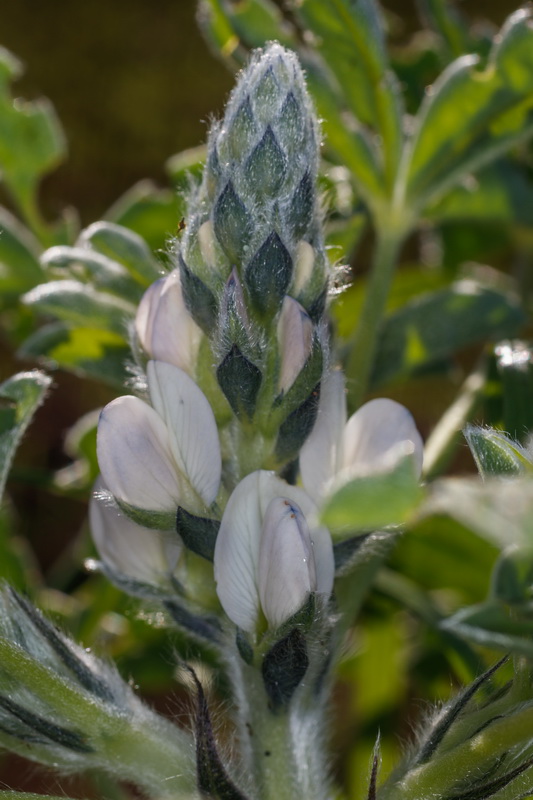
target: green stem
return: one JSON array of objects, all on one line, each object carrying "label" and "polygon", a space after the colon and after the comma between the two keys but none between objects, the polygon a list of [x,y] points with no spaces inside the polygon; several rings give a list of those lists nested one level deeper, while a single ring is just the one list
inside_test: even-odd
[{"label": "green stem", "polygon": [[324,800],[328,795],[325,785],[327,770],[324,753],[325,748],[319,734],[321,726],[322,705],[308,708],[304,682],[300,691],[302,698],[294,697],[288,709],[272,710],[263,682],[261,671],[255,666],[245,664],[237,655],[232,666],[237,667],[233,675],[237,702],[242,750],[252,772],[261,800]]},{"label": "green stem", "polygon": [[377,243],[362,310],[354,336],[350,344],[351,350],[346,369],[352,410],[356,409],[362,404],[370,378],[377,342],[377,336],[385,308],[399,251],[405,235],[403,229],[392,228],[388,230],[377,230]]}]

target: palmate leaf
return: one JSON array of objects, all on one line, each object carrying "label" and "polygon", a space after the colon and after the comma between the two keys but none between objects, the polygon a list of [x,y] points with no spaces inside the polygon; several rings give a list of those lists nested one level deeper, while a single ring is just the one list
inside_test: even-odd
[{"label": "palmate leaf", "polygon": [[17,374],[0,385],[0,496],[3,492],[8,472],[17,447],[36,410],[43,401],[51,383],[51,378],[37,370]]},{"label": "palmate leaf", "polygon": [[467,173],[493,161],[514,144],[533,136],[533,31],[530,11],[523,9],[512,15],[496,38],[486,68],[480,67],[478,56],[463,56],[452,63],[429,90],[415,122],[415,133],[404,166],[405,194],[407,204],[420,209],[441,196]]}]

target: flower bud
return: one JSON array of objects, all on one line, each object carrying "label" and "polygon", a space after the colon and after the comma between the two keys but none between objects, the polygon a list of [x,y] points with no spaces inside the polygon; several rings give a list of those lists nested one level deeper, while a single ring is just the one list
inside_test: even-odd
[{"label": "flower bud", "polygon": [[214,565],[218,596],[227,615],[237,626],[248,632],[255,632],[261,608],[270,624],[277,627],[299,609],[311,592],[329,595],[332,589],[334,572],[333,551],[329,532],[323,527],[315,526],[309,531],[306,520],[312,519],[316,511],[314,503],[302,489],[289,485],[271,472],[259,470],[250,474],[239,483],[229,499],[222,520],[215,548]]},{"label": "flower bud", "polygon": [[280,372],[278,385],[280,392],[286,393],[293,384],[311,354],[313,339],[313,324],[309,316],[301,305],[291,297],[285,296],[278,322],[277,333],[281,359]]},{"label": "flower bud", "polygon": [[217,428],[212,410],[204,394],[184,371],[172,365],[158,361],[149,361],[147,370],[149,391],[153,407],[138,398],[130,396],[118,398],[106,406],[100,416],[97,440],[97,455],[103,479],[120,505],[150,512],[162,512],[162,516],[140,520],[153,527],[170,528],[169,519],[173,520],[177,507],[182,505],[193,513],[199,513],[212,504],[217,495],[221,474],[221,459]]},{"label": "flower bud", "polygon": [[170,575],[174,572],[183,550],[183,545],[175,532],[161,532],[138,525],[125,515],[105,497],[107,487],[100,478],[95,485],[94,492],[89,505],[89,521],[93,540],[105,567],[110,574],[132,580],[136,583],[152,585],[163,587],[168,584]]},{"label": "flower bud", "polygon": [[[241,76],[229,100],[223,120],[212,127],[209,138],[207,164],[199,191],[192,196],[188,211],[189,223],[179,245],[179,256],[218,299],[221,275],[225,278],[234,267],[247,288],[251,307],[262,320],[276,313],[293,278],[295,260],[300,243],[305,242],[311,250],[311,273],[315,272],[313,254],[325,251],[319,230],[319,216],[315,185],[318,166],[319,139],[316,118],[296,55],[276,43],[271,43],[255,54]],[[296,281],[300,291],[309,280],[304,276]],[[314,289],[305,300],[313,301],[317,293]]]},{"label": "flower bud", "polygon": [[293,615],[303,606],[311,593],[317,591],[317,578],[313,544],[307,523],[301,510],[297,504],[283,497],[278,497],[271,500],[264,515],[259,552],[258,573],[258,585],[260,602],[264,613],[270,625],[276,628]]},{"label": "flower bud", "polygon": [[185,305],[180,279],[179,270],[175,270],[167,276],[157,281],[146,291],[139,305],[135,320],[135,329],[141,345],[150,358],[173,364],[189,373],[193,374],[202,332],[190,315]]}]

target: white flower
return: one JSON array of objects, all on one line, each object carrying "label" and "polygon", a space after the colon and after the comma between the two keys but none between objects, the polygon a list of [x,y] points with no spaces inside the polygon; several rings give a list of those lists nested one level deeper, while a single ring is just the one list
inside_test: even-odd
[{"label": "white flower", "polygon": [[248,632],[255,631],[261,608],[271,627],[277,627],[301,608],[311,592],[329,595],[333,587],[334,565],[331,538],[326,528],[317,526],[310,529],[306,521],[314,518],[316,510],[314,503],[302,489],[289,485],[271,472],[259,470],[250,474],[239,483],[232,494],[225,509],[215,547],[214,564],[218,596],[227,615],[236,625]]},{"label": "white flower", "polygon": [[104,480],[117,501],[138,509],[155,512],[175,512],[177,507],[182,505],[192,513],[200,513],[216,499],[221,477],[221,456],[216,422],[207,398],[195,383],[183,370],[164,362],[150,361],[147,368],[148,384],[152,406],[133,396],[120,397],[108,404],[102,411],[98,425],[97,452],[100,469]]},{"label": "white flower", "polygon": [[170,575],[174,573],[183,550],[183,545],[176,532],[165,532],[152,530],[136,524],[126,516],[115,506],[106,501],[105,496],[107,487],[100,478],[94,485],[94,492],[89,505],[89,522],[94,543],[103,562],[115,572],[140,582],[160,586],[167,583]]},{"label": "white flower", "polygon": [[286,295],[284,298],[280,315],[277,326],[277,335],[281,360],[278,387],[280,392],[287,392],[295,381],[311,353],[313,337],[313,323],[304,308],[294,299]]},{"label": "white flower", "polygon": [[314,498],[323,495],[329,483],[339,476],[346,480],[352,477],[387,471],[393,468],[396,462],[408,453],[412,454],[415,466],[419,474],[422,470],[423,454],[423,441],[411,414],[404,406],[390,399],[380,398],[367,402],[347,420],[343,376],[341,372],[332,372],[323,380],[317,422],[300,452],[300,468],[304,487]]},{"label": "white flower", "polygon": [[202,332],[191,316],[184,302],[180,278],[178,270],[174,270],[168,276],[153,283],[144,294],[139,305],[135,320],[135,331],[144,350],[151,358],[172,364],[193,375]]}]

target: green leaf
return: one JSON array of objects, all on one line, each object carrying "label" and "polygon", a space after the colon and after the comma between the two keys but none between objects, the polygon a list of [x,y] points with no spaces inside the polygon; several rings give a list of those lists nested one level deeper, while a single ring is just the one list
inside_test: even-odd
[{"label": "green leaf", "polygon": [[263,47],[266,41],[276,40],[285,46],[294,46],[294,37],[290,28],[284,19],[278,7],[270,0],[241,0],[237,3],[223,2],[222,6],[226,17],[233,31],[245,44],[247,48]]},{"label": "green leaf", "polygon": [[207,149],[206,145],[201,145],[184,150],[170,157],[165,164],[166,171],[177,188],[184,190],[188,189],[190,178],[201,179],[203,168],[207,158]]},{"label": "green leaf", "polygon": [[510,616],[504,605],[495,601],[487,601],[461,610],[441,623],[442,629],[451,631],[463,638],[486,647],[529,657],[533,657],[533,619],[519,618]]},{"label": "green leaf", "polygon": [[531,12],[524,9],[516,12],[509,18],[496,38],[486,67],[480,70],[477,56],[465,56],[457,60],[445,71],[428,92],[417,119],[410,157],[406,172],[406,190],[407,202],[421,208],[440,196],[459,181],[465,174],[493,161],[514,144],[533,136],[533,29],[531,25]]},{"label": "green leaf", "polygon": [[426,25],[440,35],[448,59],[460,56],[469,49],[470,41],[467,28],[456,9],[452,6],[448,0],[418,0],[418,5]]},{"label": "green leaf", "polygon": [[25,295],[23,299],[24,303],[43,313],[55,316],[57,319],[87,328],[97,328],[115,333],[126,339],[128,321],[134,317],[136,310],[136,306],[110,294],[98,291],[89,286],[78,281],[70,280],[64,280],[42,284]]},{"label": "green leaf", "polygon": [[476,176],[468,175],[439,201],[427,211],[430,218],[442,222],[473,220],[481,222],[496,222],[514,225],[530,225],[530,209],[533,204],[533,183],[528,177],[522,167],[508,158],[481,170]]},{"label": "green leaf", "polygon": [[80,327],[74,328],[63,322],[43,326],[24,342],[18,353],[21,358],[40,359],[53,368],[58,366],[81,376],[100,380],[122,389],[128,377],[125,365],[132,354],[123,337],[107,330]]},{"label": "green leaf", "polygon": [[465,429],[464,434],[475,460],[479,471],[482,477],[503,475],[508,476],[521,474],[527,471],[533,472],[533,465],[526,452],[519,444],[515,442],[504,432],[488,428],[484,428],[474,425],[467,425]]},{"label": "green leaf", "polygon": [[0,495],[2,494],[9,469],[17,447],[35,412],[42,403],[51,384],[51,378],[36,369],[32,371],[19,373],[0,385]]},{"label": "green leaf", "polygon": [[95,288],[104,290],[136,305],[138,304],[145,289],[137,283],[123,265],[89,248],[63,246],[59,245],[48,249],[41,258],[41,262],[50,277],[69,277],[93,284]]},{"label": "green leaf", "polygon": [[170,238],[176,235],[178,224],[185,211],[185,204],[175,191],[158,189],[152,181],[144,180],[137,183],[118,199],[106,213],[104,217],[114,223],[127,228],[142,237],[153,251],[165,249]]},{"label": "green leaf", "polygon": [[91,225],[83,231],[78,241],[78,246],[91,248],[125,266],[133,278],[142,286],[146,287],[159,278],[162,271],[160,267],[143,238],[129,229],[113,223],[100,221]]},{"label": "green leaf", "polygon": [[0,83],[0,173],[3,180],[17,199],[23,205],[34,202],[37,184],[40,178],[56,166],[64,158],[66,151],[65,142],[62,130],[53,108],[47,100],[25,101],[20,98],[12,99],[6,77],[16,77],[19,70],[18,62],[3,48],[0,54],[1,69],[4,78]]},{"label": "green leaf", "polygon": [[499,556],[492,573],[490,595],[492,599],[511,605],[520,605],[531,601],[533,581],[533,552],[531,547],[509,547]]},{"label": "green leaf", "polygon": [[356,3],[345,0],[304,0],[297,8],[296,12],[306,28],[310,29],[317,37],[317,48],[334,74],[347,106],[359,122],[370,126],[382,137],[383,149],[383,173],[387,185],[391,186],[394,179],[403,141],[401,96],[395,80],[390,70],[387,56],[383,25],[377,4],[374,0],[360,0]]},{"label": "green leaf", "polygon": [[378,350],[372,377],[372,385],[376,387],[395,378],[412,374],[436,362],[449,357],[461,348],[486,339],[496,340],[514,334],[526,320],[525,316],[516,299],[495,289],[485,287],[471,280],[462,280],[443,290],[422,295],[385,319],[378,342]]},{"label": "green leaf", "polygon": [[0,293],[2,306],[44,280],[43,272],[39,264],[40,247],[33,234],[14,217],[7,209],[0,207]]},{"label": "green leaf", "polygon": [[327,150],[334,155],[338,162],[349,169],[355,179],[358,191],[370,206],[379,198],[383,198],[385,191],[382,172],[377,153],[369,138],[351,113],[344,110],[339,88],[327,78],[323,68],[313,60],[304,57],[302,60],[306,73],[308,85],[317,105],[317,110],[322,120],[322,129]]},{"label": "green leaf", "polygon": [[353,478],[336,490],[334,494],[325,500],[320,519],[330,530],[334,539],[342,539],[357,531],[375,530],[386,526],[403,524],[411,517],[424,496],[424,492],[419,483],[412,455],[408,454],[398,461],[391,471],[357,477]]},{"label": "green leaf", "polygon": [[238,64],[243,64],[244,54],[239,47],[239,40],[233,29],[221,0],[200,0],[198,18],[199,24],[206,39],[213,49],[216,55],[222,54],[227,59],[234,58]]}]

